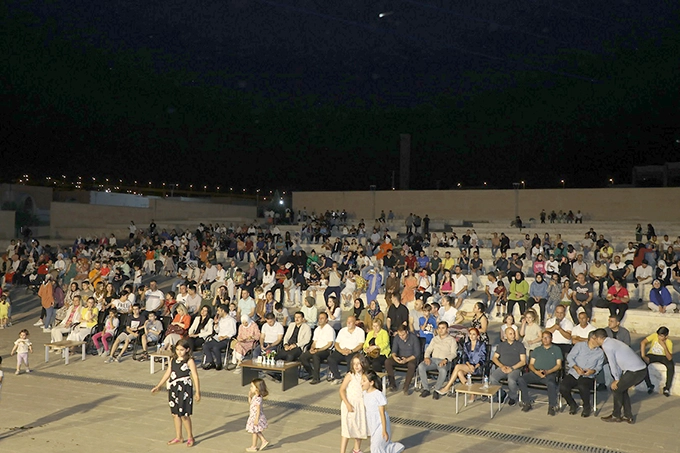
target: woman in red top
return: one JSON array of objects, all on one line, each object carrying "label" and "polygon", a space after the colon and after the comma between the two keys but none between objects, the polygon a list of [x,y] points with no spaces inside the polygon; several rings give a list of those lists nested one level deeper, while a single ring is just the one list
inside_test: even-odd
[{"label": "woman in red top", "polygon": [[609,302],[608,307],[610,312],[610,316],[615,317],[620,321],[621,321],[628,307],[629,298],[629,294],[626,287],[622,285],[620,280],[616,279],[613,284],[608,290],[606,298]]},{"label": "woman in red top", "polygon": [[[168,350],[181,339],[186,336],[191,323],[191,317],[188,313],[186,306],[182,304],[178,304],[176,310],[176,314],[172,322],[168,328],[168,333],[163,342],[163,349]],[[181,329],[183,329],[183,334],[181,330]]]}]

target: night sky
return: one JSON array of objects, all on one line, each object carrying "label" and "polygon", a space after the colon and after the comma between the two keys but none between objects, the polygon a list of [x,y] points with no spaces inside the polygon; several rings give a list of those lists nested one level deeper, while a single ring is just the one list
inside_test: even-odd
[{"label": "night sky", "polygon": [[426,189],[482,186],[508,188],[522,179],[529,188],[558,187],[563,178],[568,187],[600,187],[612,177],[616,183],[630,183],[632,166],[680,161],[680,2],[654,0],[572,1],[344,0],[243,0],[94,2],[9,0],[0,7],[3,63],[0,67],[2,127],[3,182],[29,172],[33,178],[61,175],[200,184],[269,189],[297,190],[390,189],[393,170],[399,181],[398,133],[412,133],[411,189]]}]

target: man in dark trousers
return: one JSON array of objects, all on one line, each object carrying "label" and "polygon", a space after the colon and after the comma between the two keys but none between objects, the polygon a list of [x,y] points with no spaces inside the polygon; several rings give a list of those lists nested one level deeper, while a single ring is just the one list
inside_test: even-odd
[{"label": "man in dark trousers", "polygon": [[613,395],[614,405],[612,414],[601,419],[607,422],[625,422],[632,425],[634,421],[628,389],[635,386],[644,380],[647,371],[646,364],[639,355],[634,352],[629,346],[618,340],[608,337],[605,329],[600,328],[592,332],[594,339],[604,352],[607,358],[614,381],[610,384]]}]

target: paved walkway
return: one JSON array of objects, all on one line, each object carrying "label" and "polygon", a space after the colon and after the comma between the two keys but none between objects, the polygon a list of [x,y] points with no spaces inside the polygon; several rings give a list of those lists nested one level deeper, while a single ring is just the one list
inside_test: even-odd
[{"label": "paved walkway", "polygon": [[[0,332],[0,353],[3,357],[5,376],[0,402],[0,447],[3,452],[158,452],[184,448],[179,446],[169,447],[164,443],[173,437],[172,423],[164,392],[152,396],[150,389],[161,377],[160,371],[151,377],[148,363],[139,363],[127,358],[120,363],[104,364],[101,358],[89,355],[84,363],[77,357],[67,366],[55,358],[45,365],[42,344],[49,341],[49,335],[31,326],[39,312],[24,302],[25,312],[15,315],[15,325]],[[666,398],[660,395],[634,394],[633,400],[637,421],[635,425],[607,424],[594,417],[587,419],[562,413],[554,417],[546,417],[546,406],[540,405],[525,415],[516,407],[505,407],[493,420],[489,419],[488,405],[477,402],[455,415],[455,399],[447,398],[437,401],[396,393],[389,395],[388,410],[394,419],[393,438],[404,443],[411,452],[509,452],[590,451],[594,453],[623,452],[680,451],[675,439],[680,428],[680,404],[676,398]],[[271,450],[281,452],[333,452],[338,450],[340,432],[338,387],[325,383],[315,386],[304,383],[284,393],[274,381],[269,380],[271,394],[264,406],[271,425],[266,435],[272,443]],[[195,407],[194,422],[198,451],[238,452],[250,445],[250,436],[244,429],[248,412],[247,387],[240,387],[240,376],[227,371],[199,371],[204,397]],[[14,376],[15,358],[9,356],[9,351],[21,328],[29,328],[35,348],[30,358],[34,373]],[[602,414],[609,414],[612,405],[610,398],[600,403]],[[603,400],[608,393],[600,393]]]}]

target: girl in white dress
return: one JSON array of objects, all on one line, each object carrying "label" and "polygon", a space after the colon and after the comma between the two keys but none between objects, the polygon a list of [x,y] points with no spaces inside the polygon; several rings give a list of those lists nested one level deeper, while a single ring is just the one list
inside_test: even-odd
[{"label": "girl in white dress", "polygon": [[370,372],[362,376],[362,388],[364,392],[364,402],[368,427],[368,432],[371,439],[371,444],[370,449],[371,453],[401,453],[405,448],[403,444],[391,441],[391,429],[389,416],[386,411],[387,399],[380,389],[382,385],[379,377],[374,372]]},{"label": "girl in white dress", "polygon": [[368,369],[369,365],[364,355],[360,354],[355,354],[350,361],[350,372],[346,374],[339,391],[342,400],[341,407],[341,453],[345,452],[350,439],[354,438],[354,444],[353,453],[360,453],[362,439],[366,439],[368,434],[366,419],[366,412],[364,408],[362,388],[362,377]]}]

